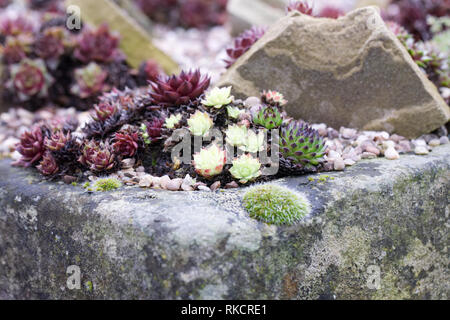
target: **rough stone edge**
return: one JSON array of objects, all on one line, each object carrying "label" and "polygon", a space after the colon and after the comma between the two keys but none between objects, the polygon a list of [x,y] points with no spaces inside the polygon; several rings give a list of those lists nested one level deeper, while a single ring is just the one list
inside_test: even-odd
[{"label": "rough stone edge", "polygon": [[[256,299],[279,298],[343,298],[380,299],[393,298],[430,298],[445,299],[448,295],[448,259],[445,235],[449,212],[448,203],[442,203],[443,199],[448,199],[450,161],[448,157],[450,146],[437,147],[428,157],[404,156],[397,162],[388,162],[382,159],[364,162],[345,173],[334,173],[329,175],[336,178],[322,185],[313,185],[306,176],[276,182],[307,193],[316,209],[310,218],[295,226],[276,228],[250,221],[244,216],[238,216],[238,227],[232,224],[232,230],[246,234],[250,229],[255,231],[232,245],[226,236],[209,243],[181,247],[176,244],[177,237],[165,238],[161,234],[177,233],[177,229],[159,213],[152,220],[138,215],[136,208],[144,210],[144,204],[158,196],[159,192],[139,192],[132,196],[123,191],[91,196],[75,191],[67,198],[68,187],[39,182],[35,174],[19,169],[10,169],[29,182],[30,190],[20,181],[16,184],[0,183],[0,202],[6,204],[0,217],[0,225],[13,231],[7,234],[14,245],[0,255],[0,263],[9,265],[0,271],[0,297],[7,298],[167,298],[244,298]],[[62,270],[81,261],[84,272],[82,289],[71,293],[64,286],[67,276]],[[369,290],[360,287],[367,279],[367,259],[381,266],[383,287],[379,290]],[[131,213],[124,217],[111,210],[119,201],[124,201]],[[201,201],[212,207],[213,194],[196,193]],[[15,281],[13,276],[5,283],[9,271],[26,278]],[[348,183],[358,179],[358,188],[348,191]],[[256,246],[244,247],[242,242],[259,240]],[[190,255],[196,252],[202,256],[189,261]],[[169,201],[185,193],[171,193]],[[0,249],[4,249],[5,238],[0,237]],[[157,270],[158,274],[152,277],[148,270]],[[229,214],[221,209],[213,214]],[[80,226],[80,230],[73,230],[74,226]],[[382,234],[378,239],[375,230]],[[395,221],[401,217],[409,219]],[[160,239],[173,241],[165,243]],[[232,209],[233,214],[240,210]]]}]

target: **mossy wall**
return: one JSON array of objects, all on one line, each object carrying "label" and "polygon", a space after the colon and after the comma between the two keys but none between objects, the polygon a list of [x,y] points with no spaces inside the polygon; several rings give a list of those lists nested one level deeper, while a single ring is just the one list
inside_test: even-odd
[{"label": "mossy wall", "polygon": [[[141,190],[136,188],[122,188],[117,191],[101,193],[88,193],[80,186],[69,186],[41,181],[32,171],[11,168],[7,160],[0,163],[0,299],[20,298],[77,299],[201,299],[449,299],[448,252],[448,232],[450,168],[450,146],[437,147],[428,157],[403,156],[397,162],[380,159],[361,162],[347,171],[329,174],[334,178],[321,183],[307,176],[277,181],[276,183],[301,192],[309,198],[313,211],[309,216],[293,226],[270,226],[251,219],[241,205],[241,197],[246,190],[190,193]],[[81,288],[69,290],[67,268],[72,265],[79,266],[81,273]]]}]

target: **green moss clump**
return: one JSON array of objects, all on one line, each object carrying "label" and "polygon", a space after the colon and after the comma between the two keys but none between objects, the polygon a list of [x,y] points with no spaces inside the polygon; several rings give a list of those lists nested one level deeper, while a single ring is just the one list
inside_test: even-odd
[{"label": "green moss clump", "polygon": [[330,177],[329,175],[320,175],[316,180],[314,177],[310,177],[307,179],[311,182],[316,182],[320,184],[327,182],[329,180],[334,180],[334,177]]},{"label": "green moss clump", "polygon": [[112,178],[104,178],[95,181],[92,186],[92,189],[95,191],[105,192],[114,190],[119,188],[123,185],[122,184],[118,179]]},{"label": "green moss clump", "polygon": [[250,188],[245,194],[243,198],[243,205],[249,213],[252,218],[256,219],[269,224],[282,225],[288,225],[297,222],[311,212],[311,205],[305,196],[280,186],[268,184],[270,185],[261,185]]}]

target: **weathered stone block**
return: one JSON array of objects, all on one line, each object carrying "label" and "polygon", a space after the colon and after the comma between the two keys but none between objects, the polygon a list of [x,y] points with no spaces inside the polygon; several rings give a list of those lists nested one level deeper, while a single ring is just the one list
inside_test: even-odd
[{"label": "weathered stone block", "polygon": [[[125,187],[117,192],[87,194],[82,188],[42,181],[34,171],[10,167],[10,161],[0,161],[0,298],[96,299],[103,298],[126,299],[197,299],[201,298],[228,299],[449,299],[448,230],[450,173],[450,144],[435,148],[428,156],[405,155],[395,162],[381,159],[363,161],[343,172],[329,174],[331,178],[320,183],[317,175],[282,180],[274,182],[304,193],[312,203],[313,213],[299,224],[283,227],[269,226],[251,219],[241,206],[242,190],[212,193],[151,191]],[[79,266],[81,273],[81,290],[68,290],[66,269],[72,265]]]},{"label": "weathered stone block", "polygon": [[410,57],[407,51],[395,36],[387,28],[375,7],[358,9],[339,19],[316,18],[296,13],[282,19],[270,28],[268,32],[245,54],[234,64],[222,78],[219,85],[233,85],[234,93],[239,97],[256,95],[264,89],[273,89],[281,91],[289,99],[288,112],[294,117],[317,123],[323,122],[333,127],[353,127],[368,130],[382,130],[413,138],[438,128],[450,119],[450,110],[436,89]]}]

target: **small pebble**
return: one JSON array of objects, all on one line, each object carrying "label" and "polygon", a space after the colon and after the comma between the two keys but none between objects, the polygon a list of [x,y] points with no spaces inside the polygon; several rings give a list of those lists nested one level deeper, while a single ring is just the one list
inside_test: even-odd
[{"label": "small pebble", "polygon": [[416,153],[414,154],[421,155],[427,155],[429,153],[428,149],[424,146],[419,145],[419,146],[416,147],[414,151]]},{"label": "small pebble", "polygon": [[366,152],[371,153],[377,156],[380,154],[380,150],[374,146],[368,145],[365,149]]},{"label": "small pebble", "polygon": [[410,141],[406,140],[402,140],[404,141],[400,141],[396,148],[398,152],[403,153],[408,153],[412,151],[412,147]]},{"label": "small pebble", "polygon": [[261,100],[257,97],[249,97],[244,101],[244,105],[248,108],[250,108],[261,104]]},{"label": "small pebble", "polygon": [[180,188],[183,182],[183,179],[178,178],[176,179],[172,179],[172,180],[168,182],[166,186],[167,190],[174,191],[178,191]]},{"label": "small pebble", "polygon": [[390,148],[395,148],[396,143],[395,142],[391,140],[386,140],[388,141],[383,141],[382,146],[384,151],[385,150],[386,150]]},{"label": "small pebble", "polygon": [[153,182],[153,178],[152,176],[147,174],[140,178],[139,183],[139,187],[146,188],[148,188],[152,186]]},{"label": "small pebble", "polygon": [[165,175],[166,176],[161,177],[159,181],[159,186],[163,189],[167,189],[167,187],[168,185],[171,180],[169,176]]},{"label": "small pebble", "polygon": [[208,187],[203,185],[199,185],[198,188],[198,190],[203,191],[209,192],[212,190]]},{"label": "small pebble", "polygon": [[239,186],[237,182],[233,181],[225,185],[225,189],[227,189],[238,188]]},{"label": "small pebble", "polygon": [[385,158],[387,158],[389,160],[396,160],[400,158],[400,156],[398,152],[396,151],[394,147],[390,147],[384,152]]},{"label": "small pebble", "polygon": [[192,186],[196,183],[195,179],[193,179],[188,173],[183,180],[183,184],[189,185]]},{"label": "small pebble", "polygon": [[129,169],[133,167],[136,161],[134,158],[128,158],[126,159],[125,159],[121,161],[122,167],[124,169]]},{"label": "small pebble", "polygon": [[356,162],[351,159],[345,159],[344,162],[346,166],[353,166]]},{"label": "small pebble", "polygon": [[394,141],[396,143],[401,142],[399,141],[404,140],[406,139],[402,136],[396,135],[398,134],[394,134],[390,136],[390,140]]},{"label": "small pebble", "polygon": [[66,175],[64,176],[63,176],[62,180],[63,180],[65,184],[70,184],[76,181],[77,179],[77,178],[72,176]]},{"label": "small pebble", "polygon": [[328,158],[329,160],[333,159],[333,160],[337,159],[341,157],[340,153],[337,152],[333,150],[329,150],[328,154]]},{"label": "small pebble", "polygon": [[351,139],[357,136],[357,130],[355,129],[341,127],[340,132],[341,136],[345,139]]},{"label": "small pebble", "polygon": [[415,147],[422,146],[427,146],[427,144],[425,140],[421,139],[415,139],[417,140],[413,140],[411,141]]},{"label": "small pebble", "polygon": [[373,153],[369,152],[363,152],[363,154],[361,156],[362,159],[373,159],[377,158],[377,155]]},{"label": "small pebble", "polygon": [[181,186],[181,189],[184,191],[194,191],[194,189],[192,185],[188,185],[183,183]]},{"label": "small pebble", "polygon": [[441,143],[440,144],[440,139],[434,139],[430,141],[429,140],[428,145],[431,147],[436,147],[440,145]]},{"label": "small pebble", "polygon": [[131,169],[122,170],[122,172],[124,176],[129,178],[133,178],[137,176],[136,171],[135,173],[134,169],[130,168]]},{"label": "small pebble", "polygon": [[441,145],[448,144],[450,142],[448,137],[446,136],[442,136],[440,139],[440,143]]},{"label": "small pebble", "polygon": [[333,128],[328,128],[328,138],[331,139],[337,139],[339,136],[339,132]]},{"label": "small pebble", "polygon": [[342,157],[344,160],[349,159],[351,159],[359,157],[355,150],[353,150],[351,151],[343,154]]},{"label": "small pebble", "polygon": [[206,186],[206,184],[202,182],[196,182],[193,186],[194,190],[200,189],[198,188],[201,186]]},{"label": "small pebble", "polygon": [[375,135],[374,140],[377,141],[381,141],[388,140],[390,136],[388,132],[382,131],[383,132],[379,132]]},{"label": "small pebble", "polygon": [[215,191],[219,189],[221,185],[221,182],[219,181],[217,181],[213,183],[210,187],[211,191]]},{"label": "small pebble", "polygon": [[346,165],[344,161],[345,160],[340,159],[336,159],[334,162],[334,170],[337,171],[342,171],[344,170]]},{"label": "small pebble", "polygon": [[318,124],[313,124],[312,127],[313,129],[317,130],[320,136],[325,137],[328,135],[327,126],[326,124],[322,123]]}]

